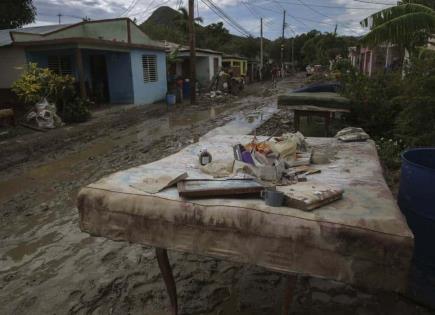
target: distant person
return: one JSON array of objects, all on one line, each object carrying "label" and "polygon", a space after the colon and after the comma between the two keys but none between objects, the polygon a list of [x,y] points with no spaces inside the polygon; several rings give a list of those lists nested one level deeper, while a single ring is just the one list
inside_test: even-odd
[{"label": "distant person", "polygon": [[180,76],[176,78],[176,83],[177,91],[176,96],[178,104],[183,102],[183,87],[184,81]]},{"label": "distant person", "polygon": [[279,72],[277,66],[273,66],[271,71],[272,81],[272,88],[276,88],[277,86],[277,79]]}]

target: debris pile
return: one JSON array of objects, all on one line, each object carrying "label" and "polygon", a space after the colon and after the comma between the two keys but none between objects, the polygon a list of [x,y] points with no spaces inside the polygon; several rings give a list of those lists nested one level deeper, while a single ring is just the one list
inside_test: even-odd
[{"label": "debris pile", "polygon": [[27,114],[26,119],[27,123],[32,123],[36,126],[43,129],[51,129],[63,126],[64,124],[61,119],[56,113],[56,105],[48,103],[48,101],[44,98],[41,102],[37,103],[31,111]]},{"label": "debris pile", "polygon": [[299,131],[295,133],[286,133],[276,137],[272,136],[266,139],[253,136],[251,141],[245,144],[239,143],[232,146],[228,144],[228,152],[215,159],[205,148],[199,152],[196,163],[198,170],[206,176],[189,178],[187,173],[180,171],[173,174],[166,172],[164,176],[157,180],[153,178],[145,179],[141,184],[133,186],[149,193],[154,193],[176,184],[180,196],[184,198],[208,198],[225,197],[240,198],[246,195],[254,196],[264,199],[265,204],[269,206],[286,206],[303,210],[310,211],[339,199],[343,196],[343,190],[313,181],[309,181],[309,177],[322,172],[311,164],[313,150]]},{"label": "debris pile", "polygon": [[369,139],[370,138],[368,134],[361,128],[355,127],[348,127],[339,131],[335,136],[338,140],[345,142],[365,141]]}]

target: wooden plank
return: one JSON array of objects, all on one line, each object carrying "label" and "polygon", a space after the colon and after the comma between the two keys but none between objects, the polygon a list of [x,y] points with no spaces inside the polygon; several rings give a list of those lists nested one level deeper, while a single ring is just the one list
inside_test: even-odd
[{"label": "wooden plank", "polygon": [[342,198],[343,190],[339,189],[332,188],[328,186],[320,184],[309,182],[300,182],[290,186],[278,186],[277,189],[285,194],[286,198],[286,205],[290,207],[308,211],[318,208],[325,205]]},{"label": "wooden plank", "polygon": [[229,196],[235,196],[239,195],[260,193],[264,189],[263,185],[252,179],[228,179],[226,180],[186,180],[182,181],[177,184],[178,191],[180,196],[189,198],[204,197]]}]

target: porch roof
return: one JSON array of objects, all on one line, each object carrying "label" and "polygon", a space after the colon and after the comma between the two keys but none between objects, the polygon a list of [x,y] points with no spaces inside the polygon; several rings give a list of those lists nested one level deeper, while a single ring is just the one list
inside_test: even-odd
[{"label": "porch roof", "polygon": [[84,48],[91,48],[88,46],[93,46],[92,48],[106,48],[126,50],[133,49],[143,49],[152,50],[165,51],[165,47],[151,45],[130,43],[90,38],[76,37],[78,38],[66,38],[56,39],[42,40],[19,42],[15,42],[11,45],[18,46],[28,48],[50,46],[55,45],[58,50],[60,45],[72,45],[80,48],[80,46],[87,46]]}]

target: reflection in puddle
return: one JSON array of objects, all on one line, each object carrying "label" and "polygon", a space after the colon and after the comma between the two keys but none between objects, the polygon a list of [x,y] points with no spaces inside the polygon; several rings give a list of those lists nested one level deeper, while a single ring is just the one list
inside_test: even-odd
[{"label": "reflection in puddle", "polygon": [[59,232],[52,232],[47,234],[41,238],[33,242],[25,242],[10,250],[5,253],[5,256],[10,257],[14,262],[18,262],[22,260],[26,256],[32,255],[36,252],[41,248],[45,246],[53,243],[58,240]]}]

